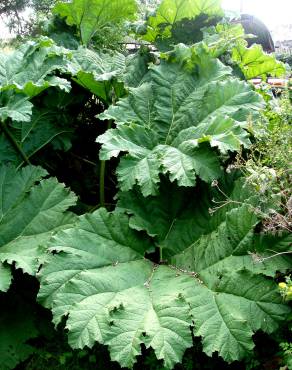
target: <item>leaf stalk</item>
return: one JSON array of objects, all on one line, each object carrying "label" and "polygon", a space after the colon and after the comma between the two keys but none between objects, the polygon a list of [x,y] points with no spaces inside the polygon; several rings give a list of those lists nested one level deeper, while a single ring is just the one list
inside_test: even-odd
[{"label": "leaf stalk", "polygon": [[100,160],[100,176],[99,180],[100,198],[100,205],[101,207],[105,207],[105,177],[106,163],[103,159],[101,162]]},{"label": "leaf stalk", "polygon": [[26,164],[30,165],[31,164],[28,157],[17,142],[4,121],[0,121],[0,125],[4,133],[7,137],[13,146],[20,155]]},{"label": "leaf stalk", "polygon": [[[99,186],[99,197],[100,203],[99,201],[100,207],[105,207],[106,204],[105,199],[105,180],[106,166],[106,162],[107,161],[104,160],[100,161],[100,167]],[[111,128],[112,124],[112,123],[111,119],[108,123],[107,128],[107,130]]]}]

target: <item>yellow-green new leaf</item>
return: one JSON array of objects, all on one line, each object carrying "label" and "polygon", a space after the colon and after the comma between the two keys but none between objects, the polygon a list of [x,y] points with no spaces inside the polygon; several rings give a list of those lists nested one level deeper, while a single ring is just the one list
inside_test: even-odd
[{"label": "yellow-green new leaf", "polygon": [[147,33],[143,37],[144,40],[151,42],[155,42],[158,37],[162,38],[168,38],[171,34],[171,30],[175,23],[185,19],[188,20],[193,19],[200,15],[213,16],[222,16],[223,14],[220,0],[163,0],[157,10],[155,16],[150,16],[147,22]]},{"label": "yellow-green new leaf", "polygon": [[277,61],[274,55],[270,55],[264,52],[261,45],[254,45],[248,48],[241,44],[240,44],[232,50],[232,59],[238,64],[246,79],[248,80],[259,77],[265,79],[270,76],[273,77],[282,77],[286,74],[286,69],[284,63]]}]

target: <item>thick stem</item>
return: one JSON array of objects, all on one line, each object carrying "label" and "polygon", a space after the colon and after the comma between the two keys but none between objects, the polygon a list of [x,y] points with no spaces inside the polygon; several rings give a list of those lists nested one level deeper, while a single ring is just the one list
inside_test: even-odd
[{"label": "thick stem", "polygon": [[161,247],[159,247],[160,259],[159,263],[160,261],[160,263],[163,262],[163,248]]},{"label": "thick stem", "polygon": [[6,122],[0,121],[0,125],[3,131],[9,140],[16,150],[20,155],[23,158],[24,162],[28,164],[29,165],[31,164],[27,156],[19,145],[10,131],[5,123]]},{"label": "thick stem", "polygon": [[[106,165],[106,161],[102,160],[101,162],[100,160],[100,167],[99,186],[99,193],[100,203],[99,201],[100,207],[105,207],[106,204],[105,199],[105,181]],[[112,121],[108,121],[108,124],[107,129],[110,129],[112,124]]]},{"label": "thick stem", "polygon": [[104,160],[100,162],[100,170],[99,187],[100,201],[100,205],[101,207],[105,207],[105,175],[106,163]]}]

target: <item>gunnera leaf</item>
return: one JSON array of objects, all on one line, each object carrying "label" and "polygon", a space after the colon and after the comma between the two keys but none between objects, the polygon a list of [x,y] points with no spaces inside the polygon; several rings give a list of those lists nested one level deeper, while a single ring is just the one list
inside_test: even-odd
[{"label": "gunnera leaf", "polygon": [[79,32],[81,40],[84,45],[88,45],[92,37],[98,32],[103,32],[103,28],[111,24],[116,25],[123,23],[128,20],[134,20],[137,10],[137,5],[135,0],[74,0],[70,3],[62,2],[58,2],[54,8],[53,12],[66,19],[67,24],[71,26],[76,26]]},{"label": "gunnera leaf", "polygon": [[279,61],[272,55],[265,53],[261,45],[253,45],[249,48],[244,45],[240,44],[233,48],[232,53],[232,58],[239,66],[244,75],[247,80],[259,77],[265,80],[270,76],[273,77],[282,77],[286,74],[286,69],[285,64]]},{"label": "gunnera leaf", "polygon": [[13,120],[17,122],[22,121],[27,123],[30,119],[32,112],[33,105],[29,102],[27,97],[22,94],[15,94],[11,91],[7,91],[3,92],[0,92],[0,121],[4,122],[7,118],[11,118]]},{"label": "gunnera leaf", "polygon": [[233,77],[231,69],[209,55],[203,49],[197,50],[180,45],[158,66],[151,66],[138,87],[130,88],[128,97],[122,99],[98,117],[102,119],[114,120],[117,125],[117,129],[111,129],[96,139],[101,145],[100,160],[108,160],[123,153],[117,171],[119,185],[122,191],[132,189],[135,184],[139,185],[144,196],[157,194],[160,173],[168,175],[171,181],[177,181],[180,186],[195,186],[197,176],[209,183],[221,176],[222,172],[218,152],[211,148],[215,147],[223,154],[229,151],[238,151],[241,146],[249,147],[248,134],[246,130],[248,119],[257,114],[259,109],[263,107],[263,100],[248,84]]},{"label": "gunnera leaf", "polygon": [[[0,262],[10,264],[15,264],[16,268],[20,268],[26,273],[33,275],[38,271],[40,265],[46,259],[47,245],[52,235],[62,228],[68,227],[74,223],[75,218],[73,214],[66,211],[69,207],[75,204],[76,198],[74,194],[70,192],[54,178],[42,179],[48,175],[46,171],[39,167],[28,166],[18,171],[12,167],[0,166]],[[2,281],[4,272],[2,268],[7,269],[7,265],[1,265],[2,286],[2,290],[7,290],[9,283],[6,270],[6,279]]]},{"label": "gunnera leaf", "polygon": [[157,9],[154,15],[150,16],[147,21],[147,33],[141,37],[151,43],[159,41],[159,43],[167,41],[168,44],[181,42],[188,43],[188,42],[193,43],[199,41],[202,35],[200,29],[208,25],[212,24],[212,20],[217,19],[223,16],[223,11],[221,7],[220,0],[163,0]]},{"label": "gunnera leaf", "polygon": [[[121,75],[125,68],[125,56],[117,52],[97,52],[80,46],[77,50],[69,50],[63,47],[56,45],[53,40],[43,37],[36,41],[30,41],[23,44],[10,55],[3,53],[0,56],[0,91],[12,90],[23,94],[31,99],[50,87],[57,87],[61,90],[68,93],[71,89],[70,77],[72,78],[83,87],[106,101],[106,91],[111,89],[111,81]],[[5,105],[1,101],[0,105]]]},{"label": "gunnera leaf", "polygon": [[141,83],[144,77],[148,71],[148,66],[152,63],[157,63],[157,57],[154,52],[151,52],[151,49],[144,45],[142,45],[137,53],[128,55],[125,62],[125,71],[121,77],[127,87],[138,87]]},{"label": "gunnera leaf", "polygon": [[[8,58],[3,70],[3,87],[4,91],[0,92],[0,120],[5,121],[5,130],[1,130],[0,137],[0,163],[11,164],[18,166],[26,162],[41,149],[58,138],[66,149],[71,143],[70,137],[74,131],[72,124],[72,115],[67,106],[70,99],[68,91],[49,91],[48,95],[53,96],[54,104],[49,107],[34,108],[27,96],[13,91],[23,91],[32,97],[50,86],[62,86],[61,77],[45,75],[55,72],[64,73],[84,88],[105,101],[111,100],[112,88],[117,91],[118,86],[123,92],[123,84],[120,77],[125,68],[125,57],[118,53],[99,53],[81,47],[77,50],[71,51],[58,47],[51,40],[47,40],[48,44],[43,39],[43,43],[29,45],[26,50],[23,46],[14,53],[22,55],[16,67]],[[58,79],[61,85],[53,85],[51,77]],[[33,71],[31,66],[38,70],[42,77],[39,81],[39,76]],[[62,100],[62,111],[58,106],[58,100]],[[62,138],[66,138],[68,142],[62,143]],[[58,64],[60,57],[64,63]],[[38,63],[42,64],[42,68],[38,68]],[[21,54],[23,48],[27,51]],[[46,84],[50,79],[50,85]],[[32,89],[29,93],[28,88]]]},{"label": "gunnera leaf", "polygon": [[54,75],[57,71],[66,73],[70,73],[71,67],[71,54],[69,50],[58,46],[49,38],[43,37],[36,41],[29,41],[23,44],[11,54],[5,54],[3,51],[0,55],[0,91],[11,90],[22,93],[31,98],[38,95],[43,91],[51,86],[55,86],[67,92],[71,90],[71,85],[68,80]]},{"label": "gunnera leaf", "polygon": [[[238,360],[249,354],[254,346],[252,336],[258,329],[271,334],[290,310],[283,302],[276,285],[255,262],[249,252],[253,250],[254,229],[258,221],[250,205],[238,202],[236,206],[222,214],[209,230],[197,231],[182,239],[179,252],[168,245],[173,239],[167,237],[165,231],[167,227],[152,229],[149,234],[157,234],[153,244],[160,240],[164,241],[164,249],[169,251],[165,261],[162,248],[160,263],[154,263],[144,256],[151,247],[151,240],[130,227],[128,217],[119,210],[109,213],[103,208],[91,214],[81,216],[76,227],[59,232],[52,240],[50,250],[55,253],[40,273],[41,286],[38,301],[52,309],[55,324],[65,317],[70,345],[74,348],[92,347],[96,341],[108,345],[112,361],[118,361],[122,367],[132,367],[141,351],[141,344],[153,349],[157,358],[164,361],[164,366],[170,369],[181,360],[185,350],[192,346],[192,333],[202,337],[203,349],[209,355],[217,351],[227,362]],[[192,219],[197,221],[200,212],[194,206],[185,211],[179,205],[181,199],[169,198],[174,213],[166,218],[165,212],[157,222],[161,225],[162,218],[182,235],[187,225],[191,226]],[[147,212],[139,211],[138,202],[131,213],[139,216],[139,227],[136,219],[133,224],[136,229],[148,229],[153,215],[147,219]]]},{"label": "gunnera leaf", "polygon": [[126,58],[123,54],[116,52],[110,53],[96,52],[81,46],[79,49],[73,52],[75,66],[77,73],[74,74],[73,80],[86,89],[105,101],[108,102],[110,93],[113,86],[113,81],[121,80],[121,76],[125,69]]},{"label": "gunnera leaf", "polygon": [[[40,109],[33,108],[31,117],[28,121],[20,120],[18,122],[14,121],[6,124],[6,126],[9,131],[10,136],[13,136],[14,141],[13,143],[10,137],[4,132],[0,134],[0,163],[11,164],[18,166],[24,163],[24,159],[22,153],[28,159],[34,155],[45,146],[52,142],[55,139],[66,134],[71,135],[74,129],[68,124],[66,124],[66,118],[64,118],[65,109],[61,112],[54,107]],[[16,147],[14,142],[17,143],[17,149]]]}]

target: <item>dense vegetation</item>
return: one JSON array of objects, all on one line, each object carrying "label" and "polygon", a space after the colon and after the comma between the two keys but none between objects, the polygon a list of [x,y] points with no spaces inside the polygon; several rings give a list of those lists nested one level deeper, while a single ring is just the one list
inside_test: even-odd
[{"label": "dense vegetation", "polygon": [[291,189],[291,125],[292,111],[288,92],[276,101],[265,82],[257,91],[249,80],[255,77],[285,76],[285,65],[263,51],[259,44],[248,47],[242,27],[226,18],[218,0],[164,0],[150,13],[146,6],[156,6],[156,1],[137,4],[134,0],[75,0],[55,4],[51,19],[43,25],[42,36],[25,40],[10,54],[1,52],[0,60],[0,369],[117,369],[121,367],[151,369],[253,369],[291,367],[291,350],[289,323],[291,292]]}]

